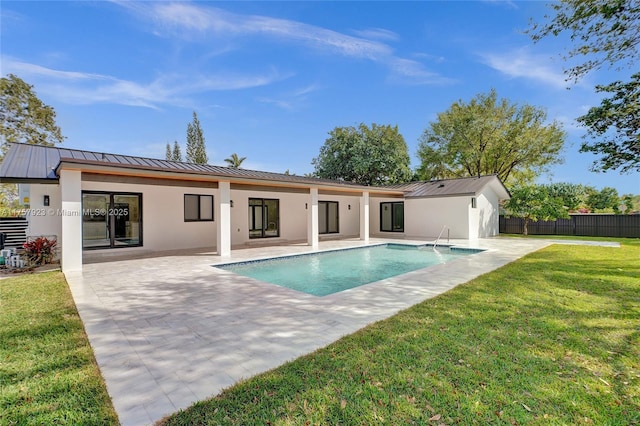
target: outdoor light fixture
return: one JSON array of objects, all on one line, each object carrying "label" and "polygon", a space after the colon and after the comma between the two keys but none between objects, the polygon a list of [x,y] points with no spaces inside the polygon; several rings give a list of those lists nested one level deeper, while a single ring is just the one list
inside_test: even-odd
[{"label": "outdoor light fixture", "polygon": [[44,195],[43,204],[45,206],[50,206],[50,196],[48,195]]},{"label": "outdoor light fixture", "polygon": [[308,203],[305,203],[305,209],[308,209]]},{"label": "outdoor light fixture", "polygon": [[234,203],[233,200],[230,200],[230,207],[233,208],[234,207]]},{"label": "outdoor light fixture", "polygon": [[351,210],[351,206],[349,203],[348,208],[348,210]]}]

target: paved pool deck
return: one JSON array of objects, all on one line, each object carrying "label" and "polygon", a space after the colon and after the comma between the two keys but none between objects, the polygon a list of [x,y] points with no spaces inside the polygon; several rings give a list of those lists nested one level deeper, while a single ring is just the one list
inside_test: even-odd
[{"label": "paved pool deck", "polygon": [[[241,379],[248,378],[318,349],[373,322],[387,318],[400,311],[553,243],[547,240],[494,238],[475,241],[455,240],[450,243],[462,247],[482,248],[486,251],[443,264],[401,275],[324,297],[316,297],[214,268],[214,264],[292,254],[312,252],[311,247],[299,244],[233,250],[230,258],[218,258],[213,251],[190,251],[132,259],[108,258],[102,262],[85,264],[83,273],[67,274],[67,280],[122,426],[135,426],[152,424],[164,416],[215,395]],[[366,245],[358,239],[320,242],[320,251]],[[395,241],[372,239],[370,245]],[[427,243],[423,241],[399,240],[400,243]]]}]

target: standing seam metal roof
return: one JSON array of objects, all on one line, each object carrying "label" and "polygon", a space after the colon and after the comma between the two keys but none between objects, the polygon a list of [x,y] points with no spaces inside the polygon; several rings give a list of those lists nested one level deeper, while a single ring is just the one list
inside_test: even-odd
[{"label": "standing seam metal roof", "polygon": [[[360,189],[372,189],[376,190],[394,192],[394,188],[373,188],[349,182],[283,174],[268,172],[209,165],[204,165],[132,156],[36,145],[13,143],[0,166],[0,181],[8,182],[25,181],[45,181],[58,179],[56,172],[62,162],[149,170],[156,171],[201,174],[221,177],[250,179],[316,185],[322,185]],[[395,188],[395,192],[401,191]]]}]

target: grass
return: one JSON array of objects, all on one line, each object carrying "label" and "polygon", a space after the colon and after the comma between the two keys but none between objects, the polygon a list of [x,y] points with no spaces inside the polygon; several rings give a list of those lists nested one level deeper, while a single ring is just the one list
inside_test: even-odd
[{"label": "grass", "polygon": [[63,275],[59,272],[26,275],[0,280],[0,425],[117,425],[118,421],[80,319]]},{"label": "grass", "polygon": [[625,425],[640,424],[640,240],[625,240],[620,248],[555,245],[530,255],[435,298],[419,304],[389,319],[376,323],[325,348],[231,387],[212,399],[200,402],[161,421],[160,425],[203,425],[430,424]]}]

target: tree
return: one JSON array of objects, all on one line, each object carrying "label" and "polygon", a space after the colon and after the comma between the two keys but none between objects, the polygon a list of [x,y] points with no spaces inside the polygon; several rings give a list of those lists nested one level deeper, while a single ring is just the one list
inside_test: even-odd
[{"label": "tree", "polygon": [[396,126],[372,124],[370,128],[362,122],[358,127],[337,127],[329,132],[329,137],[321,148],[318,156],[312,160],[315,170],[315,177],[340,180],[374,186],[407,182],[411,179],[410,160],[406,143]]},{"label": "tree", "polygon": [[189,123],[187,127],[186,161],[191,163],[200,164],[207,164],[208,160],[206,152],[205,141],[199,120],[195,111],[193,113],[193,119],[192,123]]},{"label": "tree", "polygon": [[243,162],[248,157],[239,157],[236,153],[232,153],[230,157],[225,159],[224,161],[228,164],[228,167],[233,168],[237,168],[235,169],[241,168],[241,165]]},{"label": "tree", "polygon": [[166,148],[166,160],[171,161],[182,161],[182,156],[180,147],[177,141],[174,141],[173,148],[172,150],[170,143],[167,143]]},{"label": "tree", "polygon": [[1,140],[0,153],[0,161],[4,156],[9,148],[9,143],[16,142],[48,146],[52,146],[58,143],[62,143],[65,138],[55,120],[56,114],[53,108],[45,104],[38,98],[33,90],[33,86],[28,84],[15,75],[11,74],[0,79],[0,117],[2,124],[0,135]]},{"label": "tree", "polygon": [[545,16],[547,22],[543,24],[532,23],[527,31],[533,41],[537,42],[550,35],[557,36],[563,33],[568,32],[574,45],[564,56],[564,60],[586,57],[585,61],[566,69],[565,73],[569,79],[578,80],[593,70],[598,69],[605,65],[611,67],[622,62],[619,68],[632,66],[638,58],[640,41],[640,4],[635,0],[563,0],[549,4],[556,16]]},{"label": "tree", "polygon": [[554,183],[545,185],[541,185],[551,197],[558,198],[562,201],[564,207],[570,211],[574,211],[585,205],[586,203],[587,192],[589,188],[579,184],[565,183],[559,182],[561,183]]},{"label": "tree", "polygon": [[417,154],[422,162],[417,171],[422,180],[495,174],[508,186],[520,182],[529,182],[544,171],[551,165],[561,163],[562,159],[560,155],[566,136],[559,123],[546,124],[546,112],[542,109],[527,105],[519,106],[504,99],[498,100],[496,91],[492,89],[489,94],[479,94],[468,103],[460,100],[452,104],[449,110],[439,114],[437,121],[431,123],[421,136]]},{"label": "tree", "polygon": [[181,162],[182,160],[182,155],[180,147],[177,141],[174,141],[172,156],[173,161],[177,161]]},{"label": "tree", "polygon": [[590,152],[602,155],[592,166],[592,171],[599,171],[614,170],[620,168],[622,173],[634,170],[640,172],[640,73],[636,73],[631,77],[631,81],[627,83],[617,81],[608,85],[596,85],[596,92],[614,93],[612,97],[603,99],[600,106],[590,108],[587,114],[580,117],[576,120],[588,128],[588,134],[593,142],[583,142],[579,152]]},{"label": "tree", "polygon": [[616,189],[611,187],[604,187],[599,191],[592,189],[588,195],[587,200],[587,204],[592,211],[603,211],[612,210],[615,214],[619,213],[620,198]]},{"label": "tree", "polygon": [[507,212],[506,216],[520,217],[524,219],[524,225],[523,234],[528,236],[528,226],[530,221],[544,220],[545,221],[554,220],[558,218],[568,218],[568,211],[563,205],[561,198],[551,196],[545,187],[540,185],[525,185],[518,186],[510,190],[511,198],[505,203],[504,207]]},{"label": "tree", "polygon": [[[639,58],[640,34],[640,3],[635,0],[562,0],[549,5],[555,11],[555,16],[546,16],[547,22],[543,24],[532,23],[528,31],[535,43],[550,35],[556,36],[566,32],[570,34],[570,38],[573,45],[564,58],[566,60],[585,58],[577,64],[565,70],[568,79],[576,81],[592,71],[607,66],[619,71],[625,68],[633,69],[636,62]],[[615,170],[619,168],[621,172],[640,171],[640,105],[638,97],[640,75],[634,72],[629,83],[617,81],[608,85],[596,85],[597,92],[614,92],[614,97],[604,99],[599,107],[591,108],[587,114],[577,119],[587,127],[588,136],[596,140],[604,136],[603,141],[593,143],[583,142],[580,151],[601,154],[601,158],[597,159],[591,169],[597,171]]]}]

